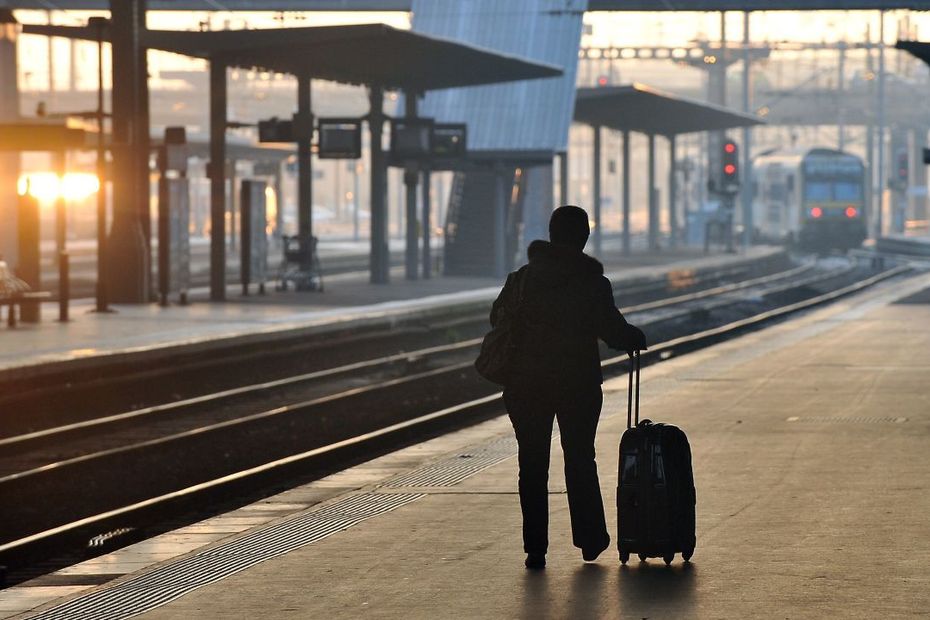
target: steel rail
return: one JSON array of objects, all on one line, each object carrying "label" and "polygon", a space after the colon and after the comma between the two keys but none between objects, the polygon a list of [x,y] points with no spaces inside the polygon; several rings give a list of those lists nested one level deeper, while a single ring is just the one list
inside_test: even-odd
[{"label": "steel rail", "polygon": [[[352,363],[332,368],[215,392],[170,403],[166,403],[8,437],[0,439],[0,449],[9,454],[25,452],[51,440],[66,441],[97,431],[102,428],[125,424],[154,416],[177,415],[205,406],[218,407],[236,399],[278,389],[334,379],[363,371],[382,371],[397,364],[450,353],[477,346],[481,343],[481,337],[442,345]],[[621,308],[621,312],[627,314],[683,304],[764,284],[788,279],[811,269],[812,265],[803,265],[798,267],[760,277],[703,290],[666,299]],[[486,320],[482,313],[481,321]]]},{"label": "steel rail", "polygon": [[[261,481],[311,469],[318,459],[346,459],[364,450],[369,456],[375,446],[394,446],[405,436],[419,437],[437,427],[462,426],[475,419],[493,417],[500,414],[500,400],[502,393],[498,392],[468,402],[449,407],[336,442],[216,478],[48,529],[0,545],[0,559],[26,554],[31,550],[56,548],[66,541],[74,541],[105,528],[112,527],[130,517],[140,517],[177,502],[208,496],[219,496],[226,489],[232,489],[254,480],[256,484]],[[860,291],[880,282],[903,274],[911,270],[910,266],[902,265],[836,290],[697,333],[676,338],[656,345],[643,354],[648,363],[654,363],[714,344],[724,339],[757,329],[790,315],[819,306]],[[629,361],[625,355],[603,360],[602,367],[609,372],[617,371]]]}]

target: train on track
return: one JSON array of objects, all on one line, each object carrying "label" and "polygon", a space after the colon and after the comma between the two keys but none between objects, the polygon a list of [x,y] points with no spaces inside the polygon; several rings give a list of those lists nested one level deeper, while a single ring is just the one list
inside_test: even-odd
[{"label": "train on track", "polygon": [[784,243],[802,250],[822,252],[837,250],[845,251],[859,246],[866,237],[865,208],[866,186],[865,166],[858,156],[833,149],[814,148],[770,153],[756,158],[752,170],[754,185],[753,218],[755,233],[760,240]]}]

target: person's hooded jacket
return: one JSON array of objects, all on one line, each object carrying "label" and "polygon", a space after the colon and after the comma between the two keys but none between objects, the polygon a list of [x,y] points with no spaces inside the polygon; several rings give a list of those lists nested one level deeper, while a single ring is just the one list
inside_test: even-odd
[{"label": "person's hooded jacket", "polygon": [[[627,323],[615,304],[611,283],[604,275],[603,265],[597,260],[572,247],[536,239],[528,248],[528,264],[509,275],[501,292],[492,307],[490,321],[495,327],[507,312],[514,312],[517,338],[517,353],[510,382],[551,383],[578,388],[600,384],[603,380],[597,339],[602,339],[612,349],[629,351],[646,348],[645,338],[641,330]],[[522,301],[517,299],[522,279]]]}]

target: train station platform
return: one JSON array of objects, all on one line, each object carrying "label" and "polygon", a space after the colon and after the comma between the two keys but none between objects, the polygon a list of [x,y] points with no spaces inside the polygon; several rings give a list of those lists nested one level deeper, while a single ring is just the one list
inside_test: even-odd
[{"label": "train station platform", "polygon": [[[253,504],[0,592],[0,612],[35,618],[122,618],[140,615],[149,620],[203,618],[826,618],[925,617],[930,606],[930,492],[930,459],[925,458],[930,419],[926,384],[930,358],[930,274],[888,282],[792,320],[643,369],[643,415],[684,427],[692,442],[697,490],[697,549],[691,564],[634,561],[622,568],[613,545],[595,563],[583,564],[579,551],[571,546],[560,449],[553,448],[549,566],[542,572],[523,569],[514,443],[506,416],[418,444]],[[605,382],[605,402],[597,446],[602,490],[613,531],[618,439],[625,426],[626,377]]]},{"label": "train station platform", "polygon": [[[366,274],[341,275],[327,280],[325,293],[275,292],[271,284],[267,294],[242,296],[239,287],[229,287],[227,302],[209,303],[205,294],[192,296],[192,303],[186,306],[114,305],[115,314],[96,314],[90,301],[72,304],[69,323],[59,323],[57,304],[43,304],[43,320],[37,324],[21,324],[13,330],[0,325],[0,382],[118,362],[155,361],[183,352],[205,352],[251,342],[270,342],[380,322],[388,324],[402,317],[431,316],[459,306],[488,305],[496,296],[502,283],[497,278],[444,277],[412,281],[404,280],[402,270],[395,270],[390,285],[369,285]],[[743,254],[723,254],[706,256],[695,250],[666,251],[661,253],[636,253],[629,257],[607,256],[606,267],[620,294],[628,283],[667,278],[671,274],[686,274],[779,259],[783,250],[770,247],[756,247]]]}]

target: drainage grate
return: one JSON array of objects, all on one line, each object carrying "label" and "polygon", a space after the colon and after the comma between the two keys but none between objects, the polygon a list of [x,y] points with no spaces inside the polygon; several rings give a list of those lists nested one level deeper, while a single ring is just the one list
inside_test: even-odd
[{"label": "drainage grate", "polygon": [[517,454],[517,442],[513,436],[506,436],[483,445],[470,452],[462,453],[401,475],[387,482],[384,486],[389,488],[410,487],[447,487],[452,486],[481,471]]},{"label": "drainage grate", "polygon": [[871,417],[867,416],[853,417],[810,416],[807,417],[793,416],[786,419],[787,422],[835,423],[903,423],[909,420],[905,417]]},{"label": "drainage grate", "polygon": [[217,581],[255,565],[320,540],[375,516],[391,511],[421,498],[423,494],[401,494],[365,493],[349,497],[321,508],[257,530],[223,545],[162,565],[151,571],[105,589],[92,592],[32,616],[36,620],[74,620],[84,618],[98,620],[118,620],[146,612],[180,597],[191,591]]}]

